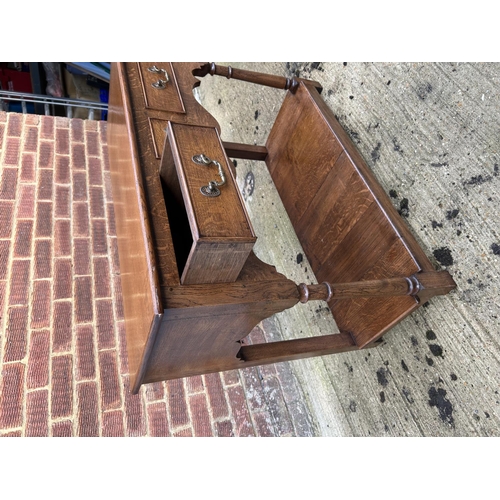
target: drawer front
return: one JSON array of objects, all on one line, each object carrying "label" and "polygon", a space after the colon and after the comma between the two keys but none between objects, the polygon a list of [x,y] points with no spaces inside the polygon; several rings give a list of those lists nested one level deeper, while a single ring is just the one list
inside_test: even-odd
[{"label": "drawer front", "polygon": [[145,62],[138,63],[146,109],[181,113],[185,113],[185,108],[178,86],[174,70],[171,63]]},{"label": "drawer front", "polygon": [[[174,158],[184,200],[188,214],[192,215],[193,233],[202,238],[254,238],[254,233],[244,206],[235,180],[229,167],[227,158],[216,129],[204,127],[196,127],[170,123],[168,130],[169,142],[174,152]],[[193,156],[202,154],[220,163],[227,182],[219,188],[221,194],[216,197],[204,196],[200,189],[204,186],[208,185],[210,180],[221,181],[218,170],[214,164],[207,166],[198,164],[193,161]]]}]

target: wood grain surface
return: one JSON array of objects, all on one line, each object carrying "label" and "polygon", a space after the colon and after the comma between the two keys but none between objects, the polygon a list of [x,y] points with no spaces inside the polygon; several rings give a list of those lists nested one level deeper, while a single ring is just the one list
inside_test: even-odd
[{"label": "wood grain surface", "polygon": [[246,363],[237,356],[241,346],[241,342],[260,321],[297,304],[299,297],[298,289],[294,282],[276,272],[275,268],[263,262],[251,253],[237,281],[233,283],[225,283],[171,286],[162,288],[165,312],[144,380],[146,383],[245,367],[259,363]]},{"label": "wood grain surface", "polygon": [[126,78],[122,66],[114,65],[112,71],[110,102],[108,122],[108,141],[114,205],[120,265],[120,277],[123,295],[129,365],[132,385],[136,391],[140,384],[149,353],[157,332],[158,322],[163,312],[153,247],[141,172],[137,148],[137,139],[134,128]]},{"label": "wood grain surface", "polygon": [[[403,225],[400,216],[394,210],[387,195],[382,191],[373,175],[313,86],[302,81],[295,94],[288,93],[268,137],[266,163],[292,223],[318,280],[333,283],[345,283],[357,281],[409,276],[423,269],[431,269],[431,264],[413,237]],[[334,297],[329,303],[339,329],[353,335],[359,347],[363,347],[377,339],[396,323],[418,307],[420,301],[413,297],[393,297],[375,300],[362,298],[339,302]]]}]

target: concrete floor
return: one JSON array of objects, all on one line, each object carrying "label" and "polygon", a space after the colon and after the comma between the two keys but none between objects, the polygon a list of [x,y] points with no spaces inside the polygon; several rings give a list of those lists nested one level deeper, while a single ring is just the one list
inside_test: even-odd
[{"label": "concrete floor", "polygon": [[[291,362],[289,366],[298,381],[304,404],[317,436],[500,436],[500,307],[498,301],[500,258],[499,188],[500,138],[500,64],[431,63],[219,63],[285,76],[297,75],[319,81],[324,86],[322,94],[437,269],[448,269],[457,283],[457,290],[444,297],[436,297],[385,335],[383,345],[377,349]],[[255,187],[245,201],[259,239],[255,253],[296,281],[314,282],[307,259],[297,264],[297,255],[303,253],[277,196],[264,163],[237,160],[238,181],[243,191],[253,173]],[[221,124],[223,140],[263,145],[284,96],[283,92],[223,78],[207,76],[199,87],[200,100]],[[336,327],[328,309],[315,304],[306,306],[301,305],[265,321],[263,325],[269,339],[293,338],[330,332]]]}]

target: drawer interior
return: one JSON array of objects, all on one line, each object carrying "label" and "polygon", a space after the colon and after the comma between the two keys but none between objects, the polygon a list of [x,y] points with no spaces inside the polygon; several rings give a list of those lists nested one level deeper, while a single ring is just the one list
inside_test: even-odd
[{"label": "drawer interior", "polygon": [[167,212],[178,270],[179,276],[182,276],[189,255],[193,244],[193,239],[186,208],[181,191],[178,178],[176,174],[171,150],[166,141],[162,162],[164,166],[162,169],[160,178]]}]

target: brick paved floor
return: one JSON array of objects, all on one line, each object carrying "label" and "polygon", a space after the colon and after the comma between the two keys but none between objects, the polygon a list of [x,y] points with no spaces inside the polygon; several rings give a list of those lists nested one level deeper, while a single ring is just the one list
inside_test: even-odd
[{"label": "brick paved floor", "polygon": [[[0,112],[0,436],[275,436],[314,435],[314,426],[306,411],[292,373],[286,364],[195,377],[142,387],[139,395],[131,395],[124,339],[124,328],[114,216],[107,159],[106,122]],[[265,333],[258,326],[251,335],[252,340],[265,340]]]}]

